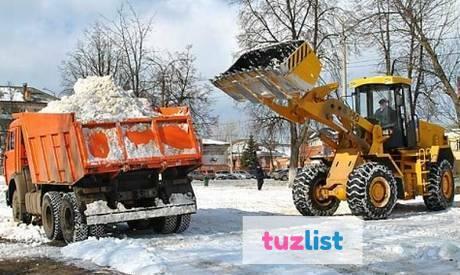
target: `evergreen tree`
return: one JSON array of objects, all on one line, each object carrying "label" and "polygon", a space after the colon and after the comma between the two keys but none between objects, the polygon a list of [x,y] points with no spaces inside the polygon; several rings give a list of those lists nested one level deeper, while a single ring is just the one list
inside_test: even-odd
[{"label": "evergreen tree", "polygon": [[253,168],[257,166],[258,161],[256,153],[257,153],[258,147],[252,135],[250,135],[249,139],[243,152],[241,158],[241,163],[242,167],[247,168]]}]

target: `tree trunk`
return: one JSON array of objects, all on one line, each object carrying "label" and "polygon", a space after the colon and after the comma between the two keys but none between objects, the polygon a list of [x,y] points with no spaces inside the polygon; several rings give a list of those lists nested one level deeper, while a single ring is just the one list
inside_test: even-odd
[{"label": "tree trunk", "polygon": [[297,174],[297,169],[299,162],[300,152],[300,148],[302,144],[306,141],[308,133],[309,125],[308,121],[301,127],[301,131],[302,132],[298,133],[297,123],[290,122],[290,127],[291,139],[290,137],[291,145],[291,150],[289,170],[288,177],[289,175],[288,186],[292,187],[295,178]]}]

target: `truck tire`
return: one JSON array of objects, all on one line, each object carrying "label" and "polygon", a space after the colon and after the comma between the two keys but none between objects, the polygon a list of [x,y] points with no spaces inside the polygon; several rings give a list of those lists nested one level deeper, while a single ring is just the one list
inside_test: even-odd
[{"label": "truck tire", "polygon": [[148,219],[144,219],[140,220],[137,220],[127,221],[127,223],[130,228],[130,229],[139,230],[144,230],[148,229],[152,227],[152,220]]},{"label": "truck tire", "polygon": [[99,224],[97,225],[90,225],[89,228],[89,235],[94,237],[99,238],[103,237],[106,233],[105,229],[105,225]]},{"label": "truck tire", "polygon": [[66,243],[69,243],[81,241],[87,239],[88,235],[88,226],[86,223],[85,219],[81,206],[73,192],[63,194],[62,203],[60,210],[61,226],[63,238]]},{"label": "truck tire", "polygon": [[168,234],[174,233],[177,226],[177,216],[168,216],[166,217],[154,218],[153,221],[153,228],[157,233]]},{"label": "truck tire", "polygon": [[177,233],[181,233],[188,229],[189,225],[190,227],[191,219],[191,214],[184,214],[186,215],[182,215],[178,216],[178,223],[177,227],[175,231]]},{"label": "truck tire", "polygon": [[60,223],[60,210],[62,203],[62,197],[60,193],[55,191],[51,191],[46,193],[43,197],[42,206],[42,224],[46,235],[48,239],[53,240],[62,240],[62,233]]},{"label": "truck tire", "polygon": [[26,213],[22,210],[21,204],[19,196],[19,192],[20,191],[16,190],[13,193],[12,200],[12,204],[13,220],[18,223],[21,222],[26,224],[30,224],[32,219],[32,217],[30,214]]},{"label": "truck tire", "polygon": [[393,210],[397,200],[397,184],[392,171],[385,166],[375,162],[367,162],[355,169],[349,176],[347,187],[347,199],[349,207],[353,215],[361,216],[365,219],[374,220],[387,218]]},{"label": "truck tire", "polygon": [[181,233],[185,231],[189,226],[191,222],[191,215],[189,214],[184,214],[186,215],[181,215],[171,216],[156,218],[153,219],[153,227],[155,231],[155,232],[165,234],[177,233]]},{"label": "truck tire", "polygon": [[294,204],[297,210],[304,216],[330,216],[334,214],[339,206],[340,202],[337,198],[331,197],[324,199],[319,197],[318,188],[326,183],[327,174],[329,169],[325,164],[322,163],[317,165],[311,166],[301,171],[296,177],[294,181],[292,192]]},{"label": "truck tire", "polygon": [[428,181],[426,187],[427,194],[423,196],[424,202],[427,208],[432,211],[437,211],[446,209],[451,206],[454,200],[455,192],[455,186],[453,178],[452,169],[452,165],[446,160],[442,160],[440,163],[432,164],[428,176]]}]

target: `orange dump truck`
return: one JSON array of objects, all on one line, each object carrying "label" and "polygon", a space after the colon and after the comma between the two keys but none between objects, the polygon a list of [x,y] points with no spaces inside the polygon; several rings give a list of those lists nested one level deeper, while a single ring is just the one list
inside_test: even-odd
[{"label": "orange dump truck", "polygon": [[22,113],[16,114],[8,130],[4,152],[4,173],[8,187],[6,196],[8,205],[12,207],[14,220],[29,223],[33,219],[42,224],[47,237],[51,239],[64,239],[67,243],[82,240],[91,235],[100,236],[104,231],[104,225],[126,221],[130,227],[140,229],[151,227],[162,233],[182,232],[189,226],[191,214],[196,212],[196,201],[192,187],[187,175],[192,170],[201,165],[201,152],[187,107],[178,108],[160,108],[158,117],[129,119],[115,122],[96,122],[82,123],[76,120],[73,114]]}]

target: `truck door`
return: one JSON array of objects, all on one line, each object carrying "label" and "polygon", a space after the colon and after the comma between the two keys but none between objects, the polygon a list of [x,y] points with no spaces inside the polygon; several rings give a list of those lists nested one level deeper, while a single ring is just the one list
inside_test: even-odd
[{"label": "truck door", "polygon": [[4,166],[5,176],[8,183],[11,179],[12,174],[16,171],[16,161],[17,163],[15,149],[16,145],[15,143],[17,139],[17,128],[13,128],[15,129],[10,129],[7,133],[5,150],[4,159]]}]

